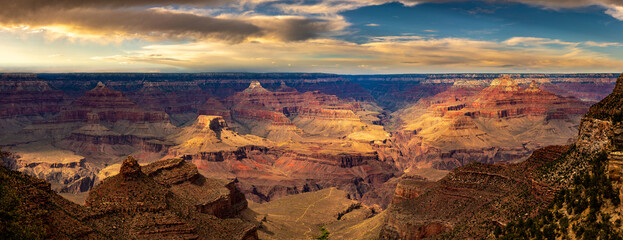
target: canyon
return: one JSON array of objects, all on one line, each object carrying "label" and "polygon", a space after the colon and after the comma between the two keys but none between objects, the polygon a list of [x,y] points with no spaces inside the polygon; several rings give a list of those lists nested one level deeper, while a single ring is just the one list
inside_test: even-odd
[{"label": "canyon", "polygon": [[398,150],[406,159],[397,158],[402,169],[430,167],[450,170],[474,161],[486,163],[505,161],[514,161],[527,158],[536,149],[550,145],[565,144],[576,135],[580,119],[590,105],[572,97],[564,97],[544,90],[534,81],[527,87],[519,86],[513,78],[506,77],[493,80],[487,87],[473,82],[457,82],[448,90],[431,97],[424,98],[412,105],[394,113],[395,137],[392,142],[392,147]]},{"label": "canyon", "polygon": [[[623,215],[619,203],[623,192],[620,179],[620,149],[621,95],[623,91],[623,74],[619,77],[612,93],[596,104],[582,117],[577,138],[565,146],[548,146],[534,151],[528,159],[520,163],[506,163],[484,164],[476,162],[455,169],[439,181],[428,183],[416,178],[404,178],[397,186],[392,204],[384,214],[383,225],[377,236],[381,239],[463,238],[528,239],[554,235],[590,239],[599,234],[602,238],[621,237],[619,221]],[[595,215],[605,216],[598,221]]]},{"label": "canyon", "polygon": [[[7,97],[0,102],[0,148],[11,153],[1,159],[6,167],[49,182],[48,186],[34,187],[61,208],[77,209],[70,218],[84,221],[80,235],[125,236],[163,234],[172,238],[205,238],[209,227],[223,230],[211,238],[232,239],[280,239],[302,235],[313,238],[322,232],[316,226],[322,226],[337,239],[360,238],[376,236],[387,239],[418,239],[426,237],[452,237],[483,236],[516,220],[518,210],[522,217],[534,217],[550,203],[565,184],[555,183],[538,170],[556,163],[560,157],[585,148],[602,148],[587,143],[602,138],[605,146],[618,139],[618,94],[620,86],[613,74],[517,74],[373,75],[212,73],[190,74],[3,74],[0,83],[0,90]],[[302,218],[300,209],[277,214],[279,206],[300,202],[309,207],[330,197],[335,204],[321,204],[331,216]],[[294,218],[303,232],[278,230]],[[613,177],[620,168],[619,155],[611,153]],[[119,219],[133,219],[135,225],[117,226],[112,223]],[[75,195],[72,200],[85,206],[74,205],[54,194]],[[45,185],[30,177],[20,175],[28,184]],[[375,232],[356,232],[360,226],[367,226]],[[605,129],[603,134],[591,132],[596,128]]]}]

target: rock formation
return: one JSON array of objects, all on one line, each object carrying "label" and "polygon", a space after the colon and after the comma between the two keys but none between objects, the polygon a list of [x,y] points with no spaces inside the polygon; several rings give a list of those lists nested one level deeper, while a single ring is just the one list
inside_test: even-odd
[{"label": "rock formation", "polygon": [[94,163],[99,164],[108,163],[114,159],[106,159],[107,156],[121,156],[136,152],[142,149],[148,150],[155,143],[161,143],[167,137],[178,130],[170,123],[168,115],[164,112],[144,110],[124,96],[121,92],[110,90],[100,82],[96,87],[61,111],[59,118],[60,123],[69,122],[81,127],[74,130],[64,139],[58,143],[59,146],[76,152],[87,157],[95,159]]},{"label": "rock formation", "polygon": [[[398,130],[389,145],[393,152],[383,153],[387,158],[395,159],[404,170],[411,167],[433,167],[441,169],[451,169],[475,161],[489,163],[500,161],[516,161],[527,157],[536,148],[554,144],[564,144],[575,136],[580,117],[589,108],[586,104],[574,98],[559,96],[540,89],[534,81],[526,88],[519,87],[513,79],[507,77],[494,80],[487,88],[472,85],[466,86],[460,85],[452,87],[447,91],[430,98],[424,99],[411,107],[394,114]],[[409,157],[402,160],[400,155]]]},{"label": "rock formation", "polygon": [[556,186],[560,189],[552,203],[537,216],[531,216],[526,219],[519,219],[496,231],[496,237],[505,238],[532,238],[558,236],[572,236],[584,239],[620,239],[623,235],[620,224],[623,214],[621,210],[621,200],[623,193],[621,182],[622,168],[621,169],[623,145],[621,139],[622,128],[621,109],[623,105],[621,98],[623,94],[623,73],[617,80],[616,85],[612,93],[604,99],[591,107],[589,111],[582,120],[578,138],[570,151],[541,171],[541,179],[551,185]]},{"label": "rock formation", "polygon": [[183,157],[197,161],[218,161],[223,159],[215,159],[209,157],[215,155],[210,153],[232,152],[241,147],[250,145],[257,146],[271,146],[271,142],[259,137],[250,135],[241,135],[231,130],[224,119],[220,116],[212,116],[200,115],[193,124],[182,129],[179,133],[172,136],[169,138],[177,145],[169,149],[169,156],[174,157]]},{"label": "rock formation", "polygon": [[85,207],[69,202],[50,190],[50,185],[44,181],[0,167],[0,187],[3,193],[2,198],[3,207],[11,207],[17,217],[2,220],[5,227],[28,223],[29,227],[15,233],[15,237],[37,237],[47,239],[64,239],[68,237],[83,239],[257,239],[257,225],[239,217],[243,211],[248,211],[246,200],[233,184],[200,176],[194,166],[180,159],[163,160],[143,167],[132,157],[128,157],[122,164],[120,174],[106,179],[89,193]]},{"label": "rock formation", "polygon": [[[193,124],[183,128],[181,132],[169,138],[176,146],[169,148],[169,157],[182,157],[195,163],[204,174],[215,177],[234,176],[239,179],[238,187],[253,201],[263,202],[287,195],[337,186],[352,194],[354,198],[360,199],[368,192],[397,174],[396,169],[386,163],[380,162],[374,151],[369,145],[370,141],[386,139],[388,134],[379,126],[374,126],[366,116],[372,113],[363,109],[359,103],[341,100],[336,97],[316,92],[299,93],[283,84],[275,92],[264,89],[258,81],[250,83],[248,88],[230,98],[223,104],[215,99],[206,102],[201,112],[223,114],[223,117],[201,115]],[[253,134],[243,136],[235,131]]]},{"label": "rock formation", "polygon": [[429,189],[422,192],[413,182],[403,180],[401,184],[413,187],[402,186],[396,189],[395,203],[387,210],[384,226],[379,236],[383,239],[466,238],[532,239],[542,237],[571,236],[588,239],[601,238],[621,238],[620,223],[622,216],[620,209],[622,192],[620,179],[621,171],[621,145],[619,139],[621,120],[618,116],[623,103],[620,99],[623,92],[623,75],[620,76],[612,94],[593,106],[582,119],[577,139],[571,147],[552,146],[536,150],[528,160],[518,164],[489,164],[473,163],[455,169]]},{"label": "rock formation", "polygon": [[151,111],[165,111],[171,118],[172,123],[179,126],[188,122],[195,118],[199,108],[210,96],[204,89],[200,87],[198,82],[194,81],[184,82],[171,82],[167,81],[151,82],[144,81],[140,90],[128,94],[129,98],[135,102],[140,106]]},{"label": "rock formation", "polygon": [[[162,141],[177,130],[170,122],[166,113],[154,111],[146,111],[125,97],[121,92],[111,90],[101,83],[70,104],[62,107],[59,113],[45,122],[36,122],[24,128],[14,137],[8,137],[2,140],[3,144],[15,147],[17,159],[11,169],[23,171],[47,180],[53,183],[54,189],[63,192],[79,192],[88,191],[97,181],[95,177],[99,169],[120,160],[122,156],[143,151],[162,151],[162,147],[154,149],[154,142],[162,146],[168,144]],[[64,160],[58,159],[59,156],[70,156]],[[155,160],[161,157],[155,156]]]},{"label": "rock formation", "polygon": [[28,81],[23,81],[0,80],[0,109],[0,131],[7,134],[12,134],[18,132],[23,128],[34,122],[44,121],[60,111],[62,106],[68,103],[69,99],[62,91],[52,89],[46,82],[38,80],[35,76],[33,79],[28,78]]},{"label": "rock formation", "polygon": [[128,157],[123,163],[119,175],[107,178],[90,192],[85,204],[98,213],[87,221],[102,227],[103,231],[119,238],[131,237],[144,239],[163,238],[169,239],[190,238],[213,239],[257,239],[256,226],[237,217],[240,213],[246,209],[246,198],[231,184],[226,184],[221,181],[206,178],[200,175],[194,166],[180,159],[174,159],[164,160],[142,167],[138,163],[134,158]]},{"label": "rock formation", "polygon": [[86,192],[95,184],[97,171],[84,157],[76,155],[70,151],[57,149],[50,145],[44,144],[30,144],[16,147],[10,149],[16,153],[2,159],[7,168],[25,173],[51,183],[51,189],[61,193],[73,193]]},{"label": "rock formation", "polygon": [[[611,74],[519,74],[496,80],[499,74],[446,74],[346,76],[327,74],[256,74],[234,73],[152,74],[148,73],[106,74],[2,74],[0,82],[0,91],[5,97],[0,103],[0,147],[14,151],[16,156],[10,163],[11,168],[48,180],[53,190],[65,193],[83,192],[96,185],[106,176],[117,172],[126,155],[135,155],[142,164],[168,158],[182,158],[197,165],[200,172],[211,177],[226,178],[238,177],[236,184],[248,198],[258,202],[270,201],[283,196],[333,187],[346,191],[352,198],[383,207],[395,200],[390,194],[396,186],[407,196],[417,196],[428,187],[429,182],[410,175],[400,178],[403,173],[431,168],[450,169],[475,161],[483,162],[518,161],[527,158],[534,149],[553,143],[565,144],[575,133],[581,114],[588,107],[571,96],[588,101],[600,100],[615,85]],[[615,134],[611,122],[600,118],[590,118],[581,125],[586,129],[601,128],[603,132],[585,130],[583,149],[610,143],[608,136]],[[399,183],[410,177],[416,187]],[[588,145],[593,136],[598,144]]]},{"label": "rock formation", "polygon": [[[262,202],[281,197],[285,195],[311,191],[333,186],[338,186],[348,191],[355,198],[361,198],[364,194],[397,174],[396,169],[379,161],[375,154],[367,152],[342,152],[332,153],[332,147],[328,146],[329,150],[325,154],[318,151],[295,151],[284,146],[279,147],[270,141],[256,136],[246,135],[241,135],[229,129],[224,119],[219,116],[206,116],[200,115],[193,125],[183,128],[179,134],[173,136],[173,141],[178,145],[169,149],[168,157],[180,157],[193,162],[205,175],[215,177],[237,177],[239,181],[238,185],[245,194],[251,199],[258,202]],[[308,147],[312,148],[318,145],[308,143]]]},{"label": "rock formation", "polygon": [[410,180],[403,180],[397,188],[393,204],[388,208],[384,226],[380,234],[381,239],[459,238],[483,238],[489,235],[496,226],[503,226],[519,217],[536,215],[552,201],[555,188],[543,182],[536,180],[536,170],[545,165],[554,161],[570,148],[566,147],[553,146],[535,151],[529,159],[519,164],[493,165],[474,163],[455,169],[434,185],[426,188],[416,181]]},{"label": "rock formation", "polygon": [[242,126],[240,132],[248,132],[255,135],[268,137],[269,139],[281,142],[300,139],[304,135],[318,135],[336,137],[345,137],[351,135],[355,138],[364,135],[383,139],[383,128],[375,128],[369,124],[362,123],[357,113],[364,111],[359,103],[343,101],[334,96],[323,94],[319,92],[310,92],[300,93],[289,90],[284,86],[279,87],[285,92],[272,92],[263,88],[259,82],[255,81],[245,90],[235,95],[229,100],[233,105],[231,109],[232,119]]},{"label": "rock formation", "polygon": [[69,201],[60,196],[50,189],[50,184],[43,180],[18,172],[9,170],[0,165],[0,207],[4,213],[0,222],[3,226],[0,230],[0,235],[9,239],[65,239],[69,238],[78,239],[108,239],[107,235],[99,231],[98,227],[84,222],[93,212]]}]

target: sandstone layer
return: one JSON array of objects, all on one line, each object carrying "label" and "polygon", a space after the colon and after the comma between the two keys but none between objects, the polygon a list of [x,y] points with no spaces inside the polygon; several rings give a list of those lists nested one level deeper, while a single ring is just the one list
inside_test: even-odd
[{"label": "sandstone layer", "polygon": [[535,81],[527,87],[522,87],[516,84],[514,79],[506,77],[494,80],[486,87],[470,84],[458,84],[447,91],[430,98],[423,99],[411,107],[394,114],[396,118],[395,125],[397,129],[387,147],[379,149],[385,157],[394,161],[403,169],[423,167],[434,167],[440,169],[452,169],[474,161],[489,163],[504,161],[518,161],[527,158],[531,152],[538,148],[555,144],[566,144],[576,135],[581,116],[587,111],[588,105],[574,98],[559,96],[541,89]]}]

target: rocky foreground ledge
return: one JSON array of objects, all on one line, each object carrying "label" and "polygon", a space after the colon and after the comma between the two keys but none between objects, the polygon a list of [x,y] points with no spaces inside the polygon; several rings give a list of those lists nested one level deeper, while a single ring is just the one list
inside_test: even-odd
[{"label": "rocky foreground ledge", "polygon": [[128,157],[123,163],[119,174],[108,178],[91,190],[84,206],[72,203],[53,192],[45,181],[0,167],[0,184],[2,208],[11,211],[11,219],[2,219],[3,225],[7,227],[11,236],[32,239],[218,239],[257,239],[257,224],[240,218],[240,214],[247,210],[247,202],[243,194],[237,190],[233,181],[229,182],[206,178],[199,174],[195,166],[180,159],[163,160],[141,167],[133,157]]}]

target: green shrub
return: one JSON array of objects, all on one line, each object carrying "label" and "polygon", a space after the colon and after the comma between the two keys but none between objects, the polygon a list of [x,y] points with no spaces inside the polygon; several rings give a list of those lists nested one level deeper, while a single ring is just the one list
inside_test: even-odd
[{"label": "green shrub", "polygon": [[322,233],[320,236],[316,237],[315,238],[315,239],[322,240],[328,240],[328,238],[329,234],[330,234],[328,230],[327,231],[324,227],[320,227],[320,229]]}]

